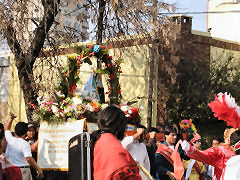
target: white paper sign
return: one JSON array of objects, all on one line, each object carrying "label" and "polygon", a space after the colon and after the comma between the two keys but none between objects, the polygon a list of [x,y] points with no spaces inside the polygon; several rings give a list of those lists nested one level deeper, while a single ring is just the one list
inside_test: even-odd
[{"label": "white paper sign", "polygon": [[85,124],[85,120],[78,120],[74,122],[68,122],[64,124],[53,125],[49,125],[49,124],[45,122],[41,122],[40,125],[39,134],[38,155],[38,160],[37,162],[40,167],[41,168],[51,170],[58,170],[67,171],[68,169],[68,144],[70,139],[74,136],[83,132],[83,129]]}]

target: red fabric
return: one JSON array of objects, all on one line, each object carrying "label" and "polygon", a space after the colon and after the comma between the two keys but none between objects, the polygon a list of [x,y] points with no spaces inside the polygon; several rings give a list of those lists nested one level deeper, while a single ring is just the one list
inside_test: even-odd
[{"label": "red fabric", "polygon": [[240,128],[240,117],[238,113],[237,112],[237,107],[232,107],[228,106],[228,105],[225,100],[225,94],[223,94],[222,97],[222,102],[215,94],[215,101],[213,101],[208,104],[209,106],[212,110],[213,113],[214,111],[214,116],[218,118],[219,120],[223,120],[226,121],[228,126],[231,126],[235,128]]},{"label": "red fabric", "polygon": [[6,180],[22,180],[22,176],[20,168],[16,166],[14,166],[6,168]]},{"label": "red fabric", "polygon": [[184,167],[181,160],[180,154],[178,153],[178,149],[180,142],[180,140],[175,147],[175,149],[174,151],[166,145],[162,144],[159,145],[157,150],[156,153],[160,153],[162,155],[173,165],[174,169],[174,175],[176,179],[177,180],[181,180],[184,173]]},{"label": "red fabric", "polygon": [[105,133],[101,135],[101,136],[96,142],[94,148],[94,160],[93,164],[94,168],[94,180],[118,180],[122,179],[131,180],[141,180],[141,176],[139,174],[139,170],[136,163],[129,153],[124,149],[119,141],[110,133]]},{"label": "red fabric", "polygon": [[181,160],[180,154],[178,152],[178,148],[181,141],[178,141],[177,145],[176,145],[174,150],[172,154],[171,153],[171,158],[174,163],[174,176],[176,179],[177,180],[181,180],[184,173],[184,168],[183,164]]},{"label": "red fabric", "polygon": [[156,152],[157,153],[159,153],[163,156],[173,165],[173,160],[171,159],[171,155],[173,152],[173,150],[167,146],[163,144],[159,144],[158,148]]},{"label": "red fabric", "polygon": [[235,156],[235,153],[226,145],[222,145],[218,147],[212,147],[203,151],[200,151],[195,148],[191,146],[190,145],[190,149],[187,153],[187,157],[188,156],[193,159],[197,160],[210,165],[214,166],[215,169],[214,169],[217,180],[220,180],[221,175],[224,168],[225,168],[225,164],[227,161],[229,159],[234,156]]}]

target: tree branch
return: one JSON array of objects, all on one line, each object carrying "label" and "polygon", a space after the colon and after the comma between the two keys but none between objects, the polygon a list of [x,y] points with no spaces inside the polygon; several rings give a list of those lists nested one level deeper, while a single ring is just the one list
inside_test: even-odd
[{"label": "tree branch", "polygon": [[30,52],[32,56],[32,61],[34,61],[30,63],[34,63],[35,59],[38,57],[41,50],[44,44],[47,34],[51,27],[57,14],[59,9],[58,8],[60,1],[61,0],[42,0],[42,4],[44,8],[44,15],[38,27],[35,29],[34,34],[34,38],[31,43],[31,47]]}]

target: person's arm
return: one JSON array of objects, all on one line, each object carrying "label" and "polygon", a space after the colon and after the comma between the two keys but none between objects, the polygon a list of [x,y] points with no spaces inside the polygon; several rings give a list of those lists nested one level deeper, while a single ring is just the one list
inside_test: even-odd
[{"label": "person's arm", "polygon": [[36,170],[39,178],[42,178],[43,176],[43,172],[39,166],[38,166],[36,162],[33,158],[33,157],[30,156],[25,158],[30,165]]},{"label": "person's arm", "polygon": [[32,153],[33,152],[37,152],[38,144],[38,139],[34,144],[30,145]]},{"label": "person's arm", "polygon": [[132,136],[130,136],[124,137],[122,141],[121,142],[121,143],[124,148],[124,149],[128,149],[128,146],[134,142],[134,140],[135,140],[143,133],[144,129],[142,128],[137,128],[137,133]]},{"label": "person's arm", "polygon": [[10,130],[13,120],[17,117],[16,115],[10,112],[10,118],[4,126],[4,130],[7,131],[5,130]]},{"label": "person's arm", "polygon": [[220,157],[221,159],[221,154],[219,148],[212,147],[207,149],[203,151],[200,151],[194,147],[190,145],[187,141],[183,141],[183,143],[181,143],[182,149],[186,152],[188,157],[210,165],[215,166],[217,162],[219,162]]},{"label": "person's arm", "polygon": [[156,132],[150,132],[149,135],[149,139],[146,144],[146,146],[151,147],[155,145],[156,144],[155,139]]}]

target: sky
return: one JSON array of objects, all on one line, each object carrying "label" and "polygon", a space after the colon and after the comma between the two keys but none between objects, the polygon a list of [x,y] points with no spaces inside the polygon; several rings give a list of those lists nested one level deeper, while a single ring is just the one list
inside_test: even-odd
[{"label": "sky", "polygon": [[[177,8],[179,8],[178,11],[179,12],[206,12],[207,10],[207,1],[209,0],[178,0],[178,4]],[[193,18],[192,22],[193,20],[192,29],[195,30],[202,31],[206,32],[207,30],[207,15],[206,13],[204,14],[187,14],[188,16],[192,16]]]}]

